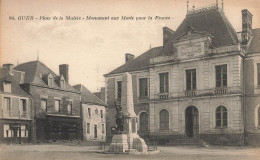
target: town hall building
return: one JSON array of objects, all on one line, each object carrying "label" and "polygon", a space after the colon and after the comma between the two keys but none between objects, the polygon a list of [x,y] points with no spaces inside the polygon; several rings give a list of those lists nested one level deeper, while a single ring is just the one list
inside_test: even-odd
[{"label": "town hall building", "polygon": [[120,105],[122,86],[122,76],[125,72],[129,72],[132,76],[134,102],[136,115],[138,115],[138,130],[139,134],[150,139],[164,140],[170,142],[175,139],[195,138],[201,139],[210,144],[240,145],[245,143],[255,145],[260,144],[260,88],[260,49],[259,45],[260,39],[260,29],[252,29],[252,19],[253,15],[247,10],[242,10],[242,32],[236,32],[227,18],[224,13],[223,8],[219,8],[217,4],[210,7],[194,10],[189,10],[185,18],[176,30],[174,31],[167,27],[163,27],[163,46],[149,49],[148,51],[135,58],[130,54],[125,55],[126,63],[105,75],[105,101],[108,105],[107,112],[107,138],[113,134],[113,127],[115,127],[115,120],[116,106]]}]

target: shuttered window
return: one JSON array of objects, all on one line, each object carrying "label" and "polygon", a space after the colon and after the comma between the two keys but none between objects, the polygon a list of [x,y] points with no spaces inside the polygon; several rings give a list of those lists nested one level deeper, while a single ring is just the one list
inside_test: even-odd
[{"label": "shuttered window", "polygon": [[227,87],[227,66],[226,64],[224,65],[219,65],[215,67],[216,71],[216,87]]},{"label": "shuttered window", "polygon": [[168,77],[168,73],[161,73],[159,74],[160,82],[160,93],[168,93],[169,88]]}]

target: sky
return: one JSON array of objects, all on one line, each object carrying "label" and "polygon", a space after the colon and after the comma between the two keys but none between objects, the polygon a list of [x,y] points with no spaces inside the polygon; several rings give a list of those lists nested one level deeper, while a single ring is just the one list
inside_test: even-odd
[{"label": "sky", "polygon": [[[59,74],[59,64],[69,64],[69,74],[70,84],[73,85],[81,83],[93,92],[99,91],[100,87],[105,87],[105,80],[103,75],[125,63],[125,53],[130,53],[138,56],[146,51],[151,47],[162,46],[162,28],[166,26],[175,31],[185,17],[187,12],[186,0],[103,0],[94,1],[90,0],[79,0],[75,1],[67,0],[0,0],[1,13],[0,14],[0,38],[0,64],[11,63],[15,65],[31,61],[37,60],[37,58],[57,74]],[[241,20],[241,9],[248,9],[253,15],[253,28],[260,28],[260,0],[224,0],[224,12],[236,31],[241,31],[242,27]],[[87,16],[98,17],[110,16],[110,20],[105,21],[97,20],[53,20],[54,15],[55,17],[78,16],[85,19]],[[216,0],[189,0],[189,9],[194,5],[195,9],[205,7],[216,3]],[[121,16],[134,17],[146,17],[146,20],[121,20]],[[33,16],[35,20],[18,20],[18,16]],[[155,16],[167,17],[171,19],[155,20]],[[42,17],[51,17],[51,20],[38,20]],[[111,17],[120,17],[119,20],[111,20]],[[147,19],[148,16],[153,17],[152,21]],[[219,6],[221,6],[221,0],[219,0]],[[14,16],[15,20],[10,19]]]}]

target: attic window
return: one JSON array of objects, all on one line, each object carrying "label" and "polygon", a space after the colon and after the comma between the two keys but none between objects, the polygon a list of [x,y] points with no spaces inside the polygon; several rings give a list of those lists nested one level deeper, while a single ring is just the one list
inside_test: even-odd
[{"label": "attic window", "polygon": [[65,89],[65,83],[64,79],[61,79],[60,82],[60,87],[63,89]]},{"label": "attic window", "polygon": [[9,82],[5,81],[4,83],[3,81],[4,91],[5,92],[11,93],[11,82]]},{"label": "attic window", "polygon": [[49,76],[48,79],[48,85],[49,87],[53,87],[54,85],[53,84],[54,82],[53,77]]}]

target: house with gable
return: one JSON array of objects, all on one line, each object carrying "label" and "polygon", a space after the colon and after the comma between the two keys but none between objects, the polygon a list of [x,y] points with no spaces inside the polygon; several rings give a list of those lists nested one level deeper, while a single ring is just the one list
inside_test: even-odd
[{"label": "house with gable", "polygon": [[106,104],[94,94],[89,91],[84,85],[80,84],[73,86],[77,90],[82,93],[81,98],[81,104],[82,124],[82,128],[83,140],[86,141],[94,141],[105,142],[106,140]]},{"label": "house with gable", "polygon": [[80,108],[81,106],[81,100],[80,102],[81,93],[74,88],[69,84],[69,69],[67,64],[63,64],[59,66],[60,75],[56,74],[50,69],[40,61],[33,61],[17,65],[14,69],[20,71],[24,73],[24,80],[22,84],[23,89],[29,93],[30,93],[32,101],[31,114],[32,112],[32,139],[34,142],[38,141],[45,142],[50,140],[54,141],[59,140],[80,140],[82,136]]}]

